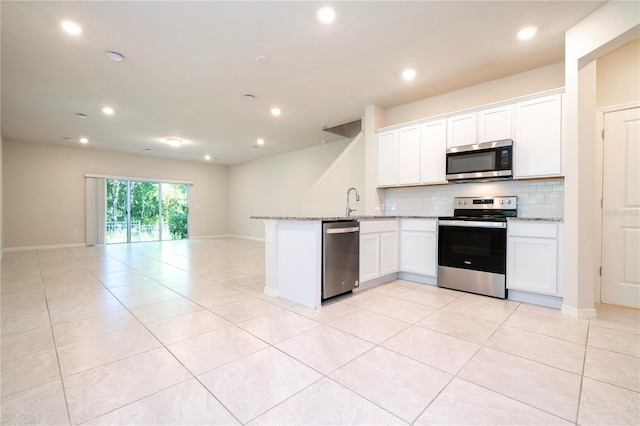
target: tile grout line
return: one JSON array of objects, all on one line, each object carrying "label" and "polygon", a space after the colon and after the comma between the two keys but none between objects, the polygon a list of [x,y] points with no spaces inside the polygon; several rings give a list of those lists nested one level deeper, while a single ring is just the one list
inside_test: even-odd
[{"label": "tile grout line", "polygon": [[575,420],[574,424],[578,425],[582,395],[583,390],[584,378],[584,374],[586,366],[586,360],[589,336],[591,329],[591,320],[589,318],[587,328],[587,334],[585,340],[582,366],[582,370],[580,376],[580,384],[578,394],[578,399],[576,409]]},{"label": "tile grout line", "polygon": [[40,272],[43,285],[43,292],[45,296],[45,301],[47,308],[47,315],[49,319],[50,329],[57,361],[58,372],[60,379],[67,417],[70,426],[72,423],[71,418],[65,382],[65,378],[63,377],[60,362],[60,358],[58,352],[58,347],[56,341],[55,334],[53,330],[53,324],[51,318],[51,314],[49,308],[49,303],[46,292],[44,276],[42,274],[42,270],[40,266],[40,261],[38,254],[38,268]]}]

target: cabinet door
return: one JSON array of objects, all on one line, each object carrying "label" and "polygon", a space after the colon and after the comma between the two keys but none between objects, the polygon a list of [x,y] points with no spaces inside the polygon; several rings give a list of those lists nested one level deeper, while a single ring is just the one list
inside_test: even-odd
[{"label": "cabinet door", "polygon": [[557,293],[557,239],[521,237],[508,237],[507,266],[507,288],[543,294],[553,295]]},{"label": "cabinet door", "polygon": [[380,234],[380,276],[398,272],[399,268],[398,267],[398,232],[386,232]]},{"label": "cabinet door", "polygon": [[447,120],[439,120],[437,121],[429,122],[422,125],[420,136],[421,140],[420,156],[421,162],[420,168],[421,178],[421,183],[442,183],[446,182],[446,156]]},{"label": "cabinet door", "polygon": [[558,176],[562,174],[562,95],[556,95],[522,102],[515,105],[514,169],[514,177],[519,178],[553,176]]},{"label": "cabinet door", "polygon": [[437,242],[436,233],[432,232],[406,231],[402,231],[401,237],[400,260],[400,271],[432,276],[436,276],[437,254]]},{"label": "cabinet door", "polygon": [[447,148],[464,145],[475,144],[477,140],[476,113],[471,113],[452,117],[447,120],[448,124],[447,125],[448,130],[447,135]]},{"label": "cabinet door", "polygon": [[420,126],[416,125],[398,129],[398,143],[397,147],[398,159],[397,165],[398,181],[399,185],[419,184],[420,180]]},{"label": "cabinet door", "polygon": [[477,113],[478,127],[478,142],[487,142],[508,139],[512,139],[512,105],[505,105],[505,106],[484,110]]},{"label": "cabinet door", "polygon": [[380,234],[376,233],[370,234],[360,234],[360,282],[365,282],[372,279],[378,278],[380,275]]},{"label": "cabinet door", "polygon": [[378,134],[377,143],[378,141],[378,149],[377,153],[378,157],[377,161],[378,171],[377,169],[378,186],[393,186],[397,185],[396,157],[397,131],[390,131],[388,132]]}]

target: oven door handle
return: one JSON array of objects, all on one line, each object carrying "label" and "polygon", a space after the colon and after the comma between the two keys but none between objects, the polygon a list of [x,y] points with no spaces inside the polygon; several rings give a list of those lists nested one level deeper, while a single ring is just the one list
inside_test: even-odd
[{"label": "oven door handle", "polygon": [[442,226],[470,227],[477,228],[506,228],[508,223],[504,222],[498,222],[478,221],[456,220],[441,220],[437,223]]}]

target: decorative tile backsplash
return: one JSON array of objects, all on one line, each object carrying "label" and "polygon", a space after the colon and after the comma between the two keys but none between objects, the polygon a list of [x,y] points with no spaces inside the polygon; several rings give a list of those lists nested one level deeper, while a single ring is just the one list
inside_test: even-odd
[{"label": "decorative tile backsplash", "polygon": [[451,216],[453,212],[453,197],[483,196],[518,196],[518,217],[563,218],[564,188],[564,178],[556,178],[552,179],[519,180],[500,181],[483,183],[465,183],[418,187],[390,188],[380,192],[384,192],[384,197],[377,206],[376,214],[387,215],[414,215],[437,216]]}]

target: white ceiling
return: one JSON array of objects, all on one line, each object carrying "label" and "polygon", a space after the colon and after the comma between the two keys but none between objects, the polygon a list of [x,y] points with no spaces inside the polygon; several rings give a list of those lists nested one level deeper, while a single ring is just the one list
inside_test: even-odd
[{"label": "white ceiling", "polygon": [[[6,139],[77,146],[80,136],[91,139],[86,147],[200,161],[209,153],[218,164],[233,164],[341,139],[321,129],[360,119],[366,104],[391,107],[564,60],[564,32],[605,2],[599,1],[443,1],[390,1],[332,2],[339,16],[329,27],[316,21],[316,10],[328,2],[242,2],[168,2],[162,1],[92,2],[54,2],[1,1],[2,137]],[[526,43],[516,40],[516,31],[531,24],[540,28],[537,36]],[[84,32],[75,38],[60,30],[61,20],[73,20],[82,26]],[[406,67],[414,67],[419,75],[409,83],[398,76]],[[117,51],[127,59],[118,64],[105,57],[107,51]],[[170,147],[163,141],[172,136],[186,141],[179,149]],[[273,105],[282,108],[282,116],[275,118],[268,112]],[[117,111],[110,117],[100,112],[106,104]],[[259,55],[270,58],[266,65],[255,61]],[[264,148],[254,148],[259,137],[266,141]],[[243,94],[254,94],[255,101],[242,100]],[[75,113],[87,114],[89,118],[81,119]]]}]

